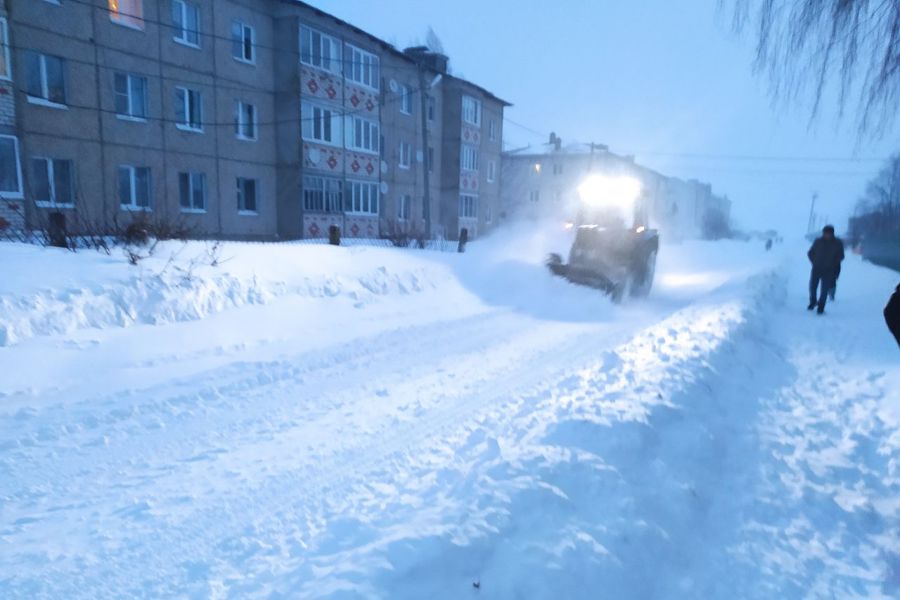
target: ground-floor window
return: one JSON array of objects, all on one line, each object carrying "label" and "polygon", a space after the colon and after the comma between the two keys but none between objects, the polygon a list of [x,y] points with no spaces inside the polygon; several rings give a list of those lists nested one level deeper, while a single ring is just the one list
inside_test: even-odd
[{"label": "ground-floor window", "polygon": [[398,200],[398,219],[403,220],[409,220],[410,217],[412,198],[410,195],[406,194],[400,196]]},{"label": "ground-floor window", "polygon": [[130,165],[120,165],[118,172],[118,192],[120,204],[124,209],[135,210],[149,210],[151,193],[150,168]]},{"label": "ground-floor window", "polygon": [[237,182],[238,211],[244,213],[257,213],[257,179],[238,177]]},{"label": "ground-floor window", "polygon": [[206,209],[206,174],[199,172],[182,172],[178,174],[179,180],[179,198],[181,209],[184,211],[204,212]]},{"label": "ground-floor window", "polygon": [[56,159],[40,157],[33,157],[32,162],[32,194],[34,199],[39,205],[52,206],[73,206],[75,202],[75,197],[73,171],[73,164],[71,160]]},{"label": "ground-floor window", "polygon": [[378,204],[379,200],[378,196],[379,192],[377,183],[352,181],[348,183],[351,190],[351,200],[350,204],[347,208],[347,212],[360,214],[377,215],[379,214]]},{"label": "ground-floor window", "polygon": [[5,135],[0,135],[0,196],[21,198],[23,194],[22,189],[22,181],[18,141],[16,137]]},{"label": "ground-floor window", "polygon": [[477,197],[472,195],[463,194],[460,195],[459,208],[459,218],[477,218]]},{"label": "ground-floor window", "polygon": [[342,211],[342,182],[338,179],[334,178],[308,175],[303,177],[303,204],[306,211],[335,213]]}]

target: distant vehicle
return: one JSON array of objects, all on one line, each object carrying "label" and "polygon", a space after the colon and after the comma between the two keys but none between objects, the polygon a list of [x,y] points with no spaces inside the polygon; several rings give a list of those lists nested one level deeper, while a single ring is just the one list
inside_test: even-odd
[{"label": "distant vehicle", "polygon": [[558,253],[548,256],[547,265],[552,272],[578,284],[590,286],[605,291],[616,303],[628,298],[639,298],[648,296],[652,286],[659,246],[659,232],[648,227],[646,206],[641,202],[640,183],[633,178],[591,175],[578,188],[581,204],[575,224],[577,230],[566,264]]}]

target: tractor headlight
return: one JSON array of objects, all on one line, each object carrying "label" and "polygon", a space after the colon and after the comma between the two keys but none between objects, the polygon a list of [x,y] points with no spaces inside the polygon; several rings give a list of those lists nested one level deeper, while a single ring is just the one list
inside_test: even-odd
[{"label": "tractor headlight", "polygon": [[627,210],[631,209],[641,192],[641,184],[637,179],[625,176],[614,177],[602,175],[591,175],[579,186],[578,191],[581,201],[592,208],[615,207]]}]

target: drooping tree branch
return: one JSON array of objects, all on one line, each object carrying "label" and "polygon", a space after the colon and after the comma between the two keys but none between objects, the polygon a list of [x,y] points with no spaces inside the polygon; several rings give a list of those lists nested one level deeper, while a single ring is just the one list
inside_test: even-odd
[{"label": "drooping tree branch", "polygon": [[828,88],[836,89],[839,118],[845,116],[847,108],[855,105],[860,137],[875,137],[889,130],[900,110],[900,0],[720,0],[720,8],[731,7],[734,27],[737,32],[753,31],[756,41],[755,71],[768,75],[773,99],[795,101],[806,93],[812,101],[811,122],[819,115]]}]

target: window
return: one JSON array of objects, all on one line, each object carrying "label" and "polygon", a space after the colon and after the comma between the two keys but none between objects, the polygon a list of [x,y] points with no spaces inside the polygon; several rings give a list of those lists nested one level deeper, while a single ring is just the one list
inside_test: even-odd
[{"label": "window", "polygon": [[143,29],[144,25],[143,14],[143,0],[108,0],[108,5],[111,20],[118,24],[138,29]]},{"label": "window", "polygon": [[176,87],[176,126],[180,129],[199,132],[203,131],[202,120],[202,96],[200,91],[181,87]]},{"label": "window", "polygon": [[75,200],[72,161],[46,158],[36,157],[32,159],[32,170],[34,177],[33,181],[32,194],[38,205],[49,206],[74,206]]},{"label": "window", "polygon": [[64,73],[64,63],[62,58],[37,53],[29,51],[26,54],[26,91],[29,101],[60,106],[64,105],[66,101]]},{"label": "window", "polygon": [[378,123],[357,117],[348,118],[350,125],[348,132],[348,146],[353,149],[375,153],[379,153],[379,127]]},{"label": "window", "polygon": [[16,137],[7,135],[0,135],[0,194],[7,198],[12,197],[20,198],[23,196],[21,184],[22,180],[19,158],[19,152],[18,141]]},{"label": "window", "polygon": [[405,169],[409,169],[411,162],[411,157],[412,149],[411,144],[404,142],[400,142],[399,151],[400,152],[399,159],[399,167]]},{"label": "window", "polygon": [[487,224],[491,224],[492,222],[492,208],[490,204],[489,203],[485,210],[485,223]]},{"label": "window", "polygon": [[465,122],[473,125],[480,126],[481,120],[481,102],[478,100],[470,96],[463,96],[462,101],[462,115]]},{"label": "window", "polygon": [[491,160],[487,162],[487,182],[495,182],[495,173],[496,165],[495,161]]},{"label": "window", "polygon": [[436,102],[434,97],[431,96],[427,97],[426,109],[427,119],[430,121],[434,121],[436,112]]},{"label": "window", "polygon": [[11,80],[11,58],[8,39],[8,31],[7,20],[4,18],[0,18],[0,79]]},{"label": "window", "polygon": [[489,136],[488,136],[490,141],[496,141],[496,122],[493,118],[489,122]]},{"label": "window", "polygon": [[249,63],[255,63],[255,32],[254,28],[244,23],[235,20],[232,24],[232,53],[234,58],[239,61]]},{"label": "window", "polygon": [[352,46],[348,45],[349,51],[349,63],[346,70],[348,80],[376,89],[378,88],[379,74],[379,60],[375,55]]},{"label": "window", "polygon": [[121,165],[118,172],[118,194],[121,207],[127,210],[150,210],[150,169],[146,167],[139,167],[128,165]]},{"label": "window", "polygon": [[303,101],[301,109],[301,133],[304,140],[320,142],[339,146],[341,138],[341,122],[339,114],[335,111]]},{"label": "window", "polygon": [[460,164],[462,169],[473,171],[478,171],[478,150],[476,146],[465,144],[461,144],[461,155]]},{"label": "window", "polygon": [[412,108],[412,102],[410,88],[405,85],[400,85],[400,112],[404,114],[411,114]]},{"label": "window", "polygon": [[204,173],[194,172],[181,172],[178,174],[179,186],[179,199],[182,212],[205,212],[206,208],[206,177]]},{"label": "window", "polygon": [[477,197],[472,195],[463,194],[460,195],[459,210],[459,218],[477,218]]},{"label": "window", "polygon": [[341,73],[341,43],[338,39],[302,25],[301,30],[301,44],[300,57],[302,63],[336,73]]},{"label": "window", "polygon": [[351,213],[373,215],[378,215],[378,184],[366,182],[350,181],[351,194],[350,205],[347,211]]},{"label": "window", "polygon": [[529,193],[529,200],[534,203],[540,202],[539,201],[540,197],[539,190],[531,190]]},{"label": "window", "polygon": [[313,176],[303,176],[303,196],[304,210],[309,211],[335,213],[342,212],[342,181],[333,178]]},{"label": "window", "polygon": [[558,175],[563,173],[563,164],[559,163],[554,163],[553,166],[553,173],[554,175]]},{"label": "window", "polygon": [[257,179],[237,177],[237,194],[238,212],[242,214],[257,213]]},{"label": "window", "polygon": [[434,160],[434,148],[429,146],[427,156],[427,166],[429,172],[433,172]]},{"label": "window", "polygon": [[247,140],[257,140],[257,114],[255,106],[241,101],[235,101],[235,132],[238,139]]},{"label": "window", "polygon": [[123,73],[114,73],[114,82],[115,109],[118,116],[123,117],[142,120],[146,119],[148,113],[147,98],[147,78]]},{"label": "window", "polygon": [[172,15],[175,32],[174,41],[187,45],[200,48],[200,37],[199,32],[200,18],[199,9],[196,4],[191,3],[184,0],[173,0],[172,7]]},{"label": "window", "polygon": [[400,196],[398,200],[398,219],[403,221],[407,221],[410,217],[411,203],[412,200],[410,195],[406,194]]}]

